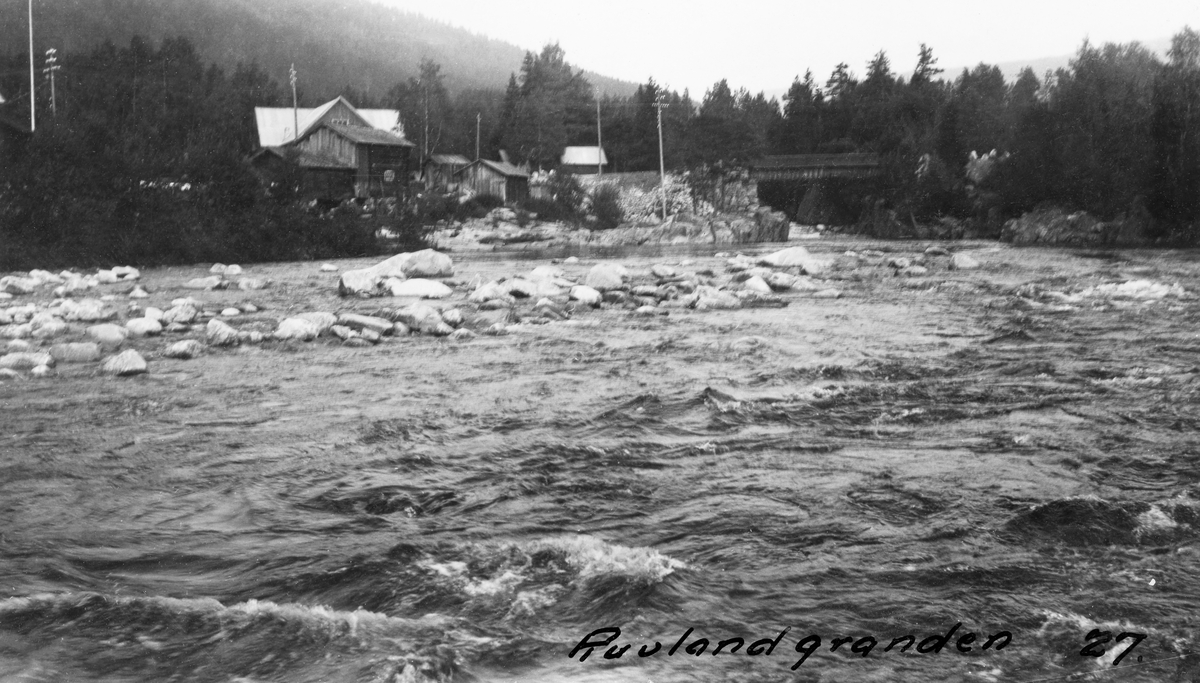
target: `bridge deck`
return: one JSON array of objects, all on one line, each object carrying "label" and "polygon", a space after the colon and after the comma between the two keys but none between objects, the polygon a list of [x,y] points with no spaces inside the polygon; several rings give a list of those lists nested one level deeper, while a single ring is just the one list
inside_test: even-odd
[{"label": "bridge deck", "polygon": [[750,165],[750,176],[756,180],[809,180],[827,178],[863,178],[875,176],[879,173],[879,161],[877,154],[816,154],[764,156]]}]

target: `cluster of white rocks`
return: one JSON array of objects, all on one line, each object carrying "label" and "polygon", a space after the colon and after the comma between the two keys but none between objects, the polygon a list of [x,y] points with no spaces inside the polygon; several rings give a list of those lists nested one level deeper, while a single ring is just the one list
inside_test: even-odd
[{"label": "cluster of white rocks", "polygon": [[[813,298],[838,298],[842,293],[825,278],[834,265],[833,259],[817,257],[798,245],[757,257],[724,254],[724,273],[692,268],[694,262],[660,263],[638,273],[612,260],[599,262],[584,270],[573,256],[561,264],[539,265],[528,272],[494,280],[462,283],[440,281],[455,274],[451,257],[434,250],[398,254],[368,268],[345,271],[338,276],[338,293],[359,298],[389,296],[401,299],[401,306],[370,311],[310,311],[277,318],[261,315],[260,307],[250,302],[217,308],[192,297],[176,298],[163,308],[143,305],[149,294],[139,285],[124,294],[133,301],[118,311],[118,295],[90,291],[99,286],[138,279],[136,268],[116,268],[86,276],[66,271],[57,275],[41,271],[0,278],[0,288],[11,298],[54,286],[57,298],[47,304],[27,303],[0,309],[0,380],[27,373],[36,377],[51,374],[58,363],[100,363],[102,371],[119,376],[147,372],[147,362],[131,344],[150,352],[150,358],[191,359],[210,349],[276,342],[309,342],[325,337],[342,345],[366,347],[415,334],[465,340],[478,334],[503,335],[522,323],[541,324],[569,318],[579,312],[596,308],[624,309],[636,315],[667,315],[671,309],[720,310],[787,305],[785,292]],[[949,269],[977,268],[980,264],[970,257],[933,247],[913,259],[870,252],[846,253],[909,276],[921,275],[922,264],[945,257]],[[236,276],[241,289],[256,289],[267,281],[246,277],[240,266],[215,264],[211,276],[182,283],[181,287],[212,289]],[[158,345],[148,340],[165,335],[186,337]],[[322,263],[320,272],[337,273],[337,266]],[[238,322],[253,313],[252,324]],[[93,294],[75,299],[66,293]]]}]

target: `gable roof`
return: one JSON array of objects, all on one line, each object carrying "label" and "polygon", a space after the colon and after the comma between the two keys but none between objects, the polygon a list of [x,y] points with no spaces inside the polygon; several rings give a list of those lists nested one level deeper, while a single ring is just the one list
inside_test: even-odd
[{"label": "gable roof", "polygon": [[456,171],[456,174],[464,173],[467,169],[477,165],[483,165],[504,176],[509,177],[528,178],[529,174],[520,168],[506,162],[479,159],[472,162],[462,169]]},{"label": "gable roof", "polygon": [[356,109],[356,112],[372,127],[377,129],[397,132],[403,136],[403,131],[398,110],[388,109]]},{"label": "gable roof", "polygon": [[[396,134],[386,130],[381,130],[366,126],[349,126],[342,124],[324,123],[323,127],[327,127],[353,142],[363,144],[409,147],[416,147],[413,143]],[[318,126],[313,129],[318,129],[322,126]]]},{"label": "gable roof", "polygon": [[433,163],[439,165],[445,165],[466,166],[472,162],[464,156],[456,154],[433,154],[427,159],[426,163]]},{"label": "gable roof", "polygon": [[[254,107],[260,147],[280,146],[303,137],[315,129],[325,115],[339,103],[343,103],[356,119],[354,123],[364,127],[386,131],[393,131],[403,138],[403,131],[398,110],[378,109],[356,109],[344,97],[340,96],[316,108],[298,108],[294,111],[289,107]],[[293,130],[298,118],[299,133]]]},{"label": "gable roof", "polygon": [[569,146],[565,148],[560,160],[560,163],[564,165],[589,165],[594,166],[598,164],[597,157],[600,165],[607,165],[607,158],[602,148],[594,146]]}]

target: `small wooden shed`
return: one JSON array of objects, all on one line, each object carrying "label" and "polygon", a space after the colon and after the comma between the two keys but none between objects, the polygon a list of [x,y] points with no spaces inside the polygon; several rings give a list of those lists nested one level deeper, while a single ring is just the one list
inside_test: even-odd
[{"label": "small wooden shed", "polygon": [[477,194],[488,194],[498,197],[506,203],[517,203],[529,198],[529,174],[520,168],[505,162],[479,159],[469,164],[456,174],[460,184],[460,189],[469,190]]},{"label": "small wooden shed", "polygon": [[607,158],[602,147],[592,146],[570,146],[565,148],[560,160],[559,171],[579,175],[593,175],[598,173],[600,168],[607,166]]},{"label": "small wooden shed", "polygon": [[432,154],[424,163],[422,169],[423,182],[426,189],[454,189],[449,186],[458,183],[454,175],[471,163],[465,156],[454,154]]}]

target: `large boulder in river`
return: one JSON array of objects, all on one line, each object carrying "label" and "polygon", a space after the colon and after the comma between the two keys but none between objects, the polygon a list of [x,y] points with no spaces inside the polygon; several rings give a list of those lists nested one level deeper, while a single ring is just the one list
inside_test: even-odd
[{"label": "large boulder in river", "polygon": [[87,335],[107,349],[112,349],[120,346],[125,340],[128,335],[128,331],[123,327],[109,323],[89,326],[86,331]]},{"label": "large boulder in river", "polygon": [[427,249],[408,254],[409,258],[402,266],[405,275],[410,278],[448,277],[454,275],[452,260],[449,256],[431,249]]},{"label": "large boulder in river", "polygon": [[294,317],[282,321],[272,335],[275,339],[284,340],[291,340],[310,341],[316,338],[320,332],[319,326],[310,320]]},{"label": "large boulder in river", "polygon": [[102,365],[102,370],[106,373],[118,376],[129,376],[147,372],[147,363],[137,351],[130,349],[109,358]]},{"label": "large boulder in river", "polygon": [[600,263],[593,267],[588,273],[583,284],[601,292],[623,288],[628,271],[624,266],[614,263]]},{"label": "large boulder in river", "polygon": [[197,340],[189,339],[174,343],[167,347],[163,352],[163,356],[169,358],[187,360],[199,355],[203,352],[203,347]]},{"label": "large boulder in river", "polygon": [[453,267],[451,257],[431,249],[426,249],[417,252],[397,254],[367,269],[383,278],[394,277],[402,279],[411,278],[448,277],[453,275]]},{"label": "large boulder in river", "polygon": [[950,269],[955,270],[967,270],[978,269],[981,265],[979,261],[965,253],[955,253],[950,260]]},{"label": "large boulder in river", "polygon": [[205,278],[194,278],[182,284],[181,287],[188,289],[207,290],[217,289],[225,285],[223,280],[220,276],[215,275]]},{"label": "large boulder in river", "polygon": [[129,319],[125,326],[130,336],[137,338],[160,335],[163,329],[161,324],[158,320],[146,317]]},{"label": "large boulder in river", "polygon": [[[401,280],[413,278],[447,277],[453,275],[452,261],[449,256],[431,249],[415,252],[397,254],[371,267],[343,273],[339,281],[339,295],[360,294],[372,296],[379,293],[378,289],[381,283],[390,278]],[[389,289],[394,287],[396,283],[388,283]]]},{"label": "large boulder in river", "polygon": [[316,325],[318,330],[318,335],[323,334],[331,329],[338,321],[338,316],[328,312],[319,311],[315,312],[308,312],[299,314],[293,317],[300,319],[309,321]]},{"label": "large boulder in river", "polygon": [[586,285],[578,285],[570,289],[570,299],[577,301],[585,305],[596,307],[599,306],[603,299],[603,295],[598,290]]},{"label": "large boulder in river", "polygon": [[338,325],[350,328],[360,332],[365,329],[371,330],[381,335],[387,334],[392,331],[393,325],[392,321],[378,317],[352,313],[344,313],[339,315],[337,321]]},{"label": "large boulder in river", "polygon": [[472,303],[481,304],[491,301],[501,301],[510,306],[515,304],[515,300],[506,287],[497,281],[492,281],[481,285],[468,297],[468,301]]},{"label": "large boulder in river", "polygon": [[371,268],[346,271],[339,276],[338,291],[339,295],[346,296],[354,294],[372,296],[378,294],[378,286],[384,277]]},{"label": "large boulder in river", "polygon": [[440,282],[422,278],[416,278],[405,280],[389,278],[385,285],[394,297],[415,297],[431,299],[441,299],[449,296],[454,292],[451,288]]},{"label": "large boulder in river", "polygon": [[390,277],[401,279],[406,279],[408,276],[404,268],[413,254],[405,252],[393,256],[368,268],[362,270],[371,272],[382,279]]},{"label": "large boulder in river", "polygon": [[0,356],[0,368],[5,368],[17,370],[24,369],[30,369],[43,365],[54,366],[55,360],[51,354],[43,352],[13,352]]},{"label": "large boulder in river", "polygon": [[239,342],[237,330],[229,325],[217,319],[211,319],[206,326],[206,341],[209,345],[216,346],[230,346],[237,345]]},{"label": "large boulder in river", "polygon": [[83,362],[94,362],[100,360],[102,353],[100,345],[93,342],[78,342],[76,343],[62,343],[52,345],[49,350],[50,355],[57,361],[66,363]]},{"label": "large boulder in river", "polygon": [[165,326],[169,325],[173,323],[188,324],[192,323],[198,316],[199,312],[196,307],[189,303],[176,305],[162,313],[160,323]]},{"label": "large boulder in river", "polygon": [[556,266],[548,265],[544,265],[533,268],[525,278],[531,281],[545,280],[552,281],[562,278],[564,275],[564,271]]},{"label": "large boulder in river", "polygon": [[64,322],[56,318],[44,320],[39,323],[35,321],[31,321],[32,333],[32,337],[36,339],[48,339],[64,335],[70,331],[70,327]]},{"label": "large boulder in river", "polygon": [[806,248],[797,246],[782,249],[759,259],[758,263],[776,268],[795,267],[803,269],[804,273],[810,275],[817,275],[826,270],[830,265],[828,261],[814,257]]},{"label": "large boulder in river", "polygon": [[0,278],[0,290],[6,293],[20,295],[32,293],[42,282],[34,278],[29,278],[17,276],[7,276]]},{"label": "large boulder in river", "polygon": [[742,301],[732,293],[704,285],[698,287],[694,293],[687,298],[686,305],[697,310],[721,310],[738,309],[742,307]]},{"label": "large boulder in river", "polygon": [[84,322],[93,322],[111,319],[116,317],[116,311],[106,308],[104,302],[97,299],[84,299],[76,303],[70,300],[70,304],[63,302],[64,319]]},{"label": "large boulder in river", "polygon": [[447,336],[453,332],[453,328],[443,320],[442,316],[436,309],[424,304],[415,303],[407,307],[399,310],[395,314],[396,320],[414,331],[437,336]]},{"label": "large boulder in river", "polygon": [[750,278],[743,283],[743,289],[762,294],[772,294],[772,287],[761,277],[756,275]]}]

